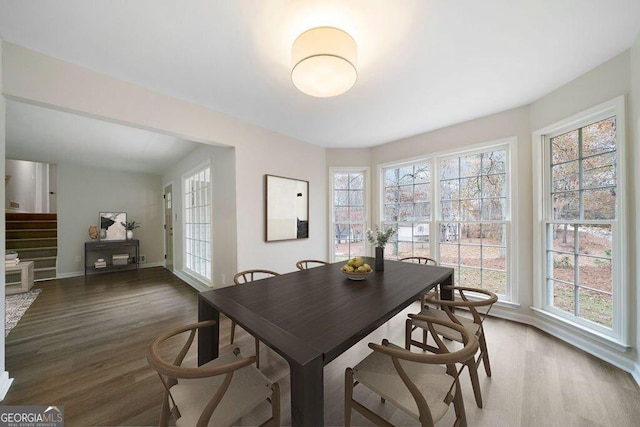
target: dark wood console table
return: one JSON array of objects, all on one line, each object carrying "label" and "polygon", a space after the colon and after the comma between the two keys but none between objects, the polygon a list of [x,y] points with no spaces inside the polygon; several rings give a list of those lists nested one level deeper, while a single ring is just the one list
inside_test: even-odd
[{"label": "dark wood console table", "polygon": [[[85,242],[84,257],[85,275],[99,273],[124,270],[139,269],[139,239],[132,239],[130,240],[96,241],[91,241]],[[123,255],[128,254],[127,264],[117,265],[113,265],[113,255]],[[96,268],[94,264],[100,258],[104,259],[107,265],[101,268]]]}]

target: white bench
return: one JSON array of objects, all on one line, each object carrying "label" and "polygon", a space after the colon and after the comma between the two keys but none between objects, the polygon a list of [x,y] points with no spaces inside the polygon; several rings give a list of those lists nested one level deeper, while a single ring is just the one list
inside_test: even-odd
[{"label": "white bench", "polygon": [[15,265],[6,265],[6,273],[20,271],[20,282],[11,282],[6,283],[6,289],[5,294],[7,295],[25,292],[29,291],[32,287],[34,283],[34,261],[22,261]]}]

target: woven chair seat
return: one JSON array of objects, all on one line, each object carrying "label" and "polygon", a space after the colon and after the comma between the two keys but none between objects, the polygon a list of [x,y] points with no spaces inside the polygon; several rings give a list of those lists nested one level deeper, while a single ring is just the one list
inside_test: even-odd
[{"label": "woven chair seat", "polygon": [[[251,365],[235,371],[230,384],[219,405],[214,412],[208,426],[224,426],[231,425],[234,421],[251,412],[262,403],[266,409],[269,405],[266,399],[273,393],[270,387],[271,383],[255,366]],[[210,400],[212,396],[222,383],[224,375],[205,378],[191,379],[178,379],[178,383],[171,387],[170,391],[182,416],[176,422],[177,427],[188,427],[195,426],[206,405]],[[228,353],[201,366],[201,368],[218,366],[230,363],[241,357]]]},{"label": "woven chair seat", "polygon": [[[199,366],[183,366],[183,362],[194,342],[197,334],[217,325],[217,321],[210,320],[176,327],[163,332],[147,346],[146,359],[152,369],[156,372],[164,387],[163,400],[158,427],[168,427],[172,419],[178,427],[215,427],[228,426],[240,418],[264,406],[271,408],[271,416],[262,423],[261,427],[280,427],[280,389],[277,382],[272,382],[259,371],[254,364],[256,360],[254,356],[243,358],[238,348]],[[166,342],[170,341],[174,344],[179,343],[181,338],[185,340],[182,347],[175,350],[174,357],[170,357],[170,349]]]},{"label": "woven chair seat", "polygon": [[[412,321],[423,321],[427,326],[426,332],[438,347],[431,347],[425,352],[414,352],[391,343],[384,338],[381,344],[369,343],[372,353],[354,367],[345,369],[345,411],[344,426],[351,427],[352,411],[356,411],[377,425],[391,426],[390,422],[370,409],[354,397],[354,387],[362,385],[381,397],[382,403],[389,401],[397,408],[415,419],[424,427],[431,427],[447,413],[449,406],[453,403],[456,417],[455,426],[466,426],[466,416],[458,376],[458,364],[463,364],[476,353],[479,341],[463,327],[446,320],[432,319],[412,313],[407,320],[405,326],[410,331]],[[463,344],[462,348],[451,352],[433,328],[434,324],[450,327],[461,335]]]},{"label": "woven chair seat", "polygon": [[[411,344],[430,351],[431,347],[426,338],[427,324],[424,319],[445,320],[461,325],[466,332],[476,337],[479,342],[479,353],[477,358],[473,357],[466,364],[470,375],[477,406],[482,409],[483,404],[478,374],[478,366],[482,361],[487,376],[491,378],[491,371],[484,329],[482,324],[494,303],[498,301],[497,295],[489,290],[469,287],[453,286],[447,286],[446,289],[453,291],[456,296],[454,300],[443,300],[436,297],[427,300],[427,305],[423,305],[420,314],[423,320],[416,320],[407,325],[405,343],[405,348],[410,350]],[[461,343],[461,333],[434,323],[434,329],[438,335]],[[411,335],[414,330],[423,328],[423,337],[422,342],[414,340]],[[459,314],[463,308],[466,315],[472,316],[472,318]],[[482,308],[484,312],[479,312],[477,308]]]},{"label": "woven chair seat", "polygon": [[[406,412],[415,419],[419,420],[419,413],[415,400],[399,376],[393,364],[391,357],[377,352],[373,352],[354,367],[354,379]],[[453,385],[455,379],[446,373],[446,369],[440,365],[432,365],[401,360],[401,365],[426,399],[434,421],[442,418],[448,410],[448,406],[444,401]],[[403,349],[393,344],[389,344],[390,348]],[[455,386],[451,392],[455,394]]]}]

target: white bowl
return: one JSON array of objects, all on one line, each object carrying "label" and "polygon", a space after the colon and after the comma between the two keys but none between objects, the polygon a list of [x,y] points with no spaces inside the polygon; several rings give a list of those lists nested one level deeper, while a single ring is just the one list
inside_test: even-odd
[{"label": "white bowl", "polygon": [[10,260],[14,260],[18,257],[18,253],[14,253],[16,252],[12,253],[6,253],[5,256],[5,260],[9,261]]},{"label": "white bowl", "polygon": [[365,273],[357,272],[347,272],[343,270],[341,270],[343,274],[344,274],[351,280],[356,280],[358,281],[366,279],[366,277],[372,272],[370,271]]}]

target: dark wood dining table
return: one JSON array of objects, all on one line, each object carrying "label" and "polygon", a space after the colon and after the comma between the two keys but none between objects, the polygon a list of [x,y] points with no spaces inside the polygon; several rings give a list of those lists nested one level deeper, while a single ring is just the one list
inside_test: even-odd
[{"label": "dark wood dining table", "polygon": [[[323,426],[324,412],[323,367],[400,312],[423,294],[438,284],[453,285],[453,268],[429,266],[397,261],[385,260],[384,271],[370,273],[364,281],[349,280],[340,269],[344,262],[336,263],[281,275],[246,284],[207,291],[199,293],[198,320],[218,320],[221,312],[287,360],[290,367],[291,399],[291,420],[293,426]],[[215,326],[202,330],[198,336],[198,363],[202,364],[218,357],[219,337],[219,321]],[[442,299],[452,299],[452,293],[442,289],[441,294]],[[364,260],[373,265],[373,258]]]}]

